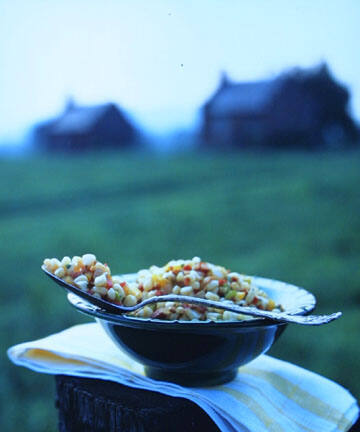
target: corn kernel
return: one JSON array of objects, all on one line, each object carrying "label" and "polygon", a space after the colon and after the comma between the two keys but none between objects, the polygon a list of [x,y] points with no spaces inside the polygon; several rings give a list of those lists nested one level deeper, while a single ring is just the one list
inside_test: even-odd
[{"label": "corn kernel", "polygon": [[268,301],[266,309],[270,311],[274,309],[276,305],[274,301],[272,299],[268,299],[270,300]]},{"label": "corn kernel", "polygon": [[124,305],[127,306],[133,306],[137,304],[137,300],[135,296],[131,295],[127,295],[124,300]]},{"label": "corn kernel", "polygon": [[95,286],[105,286],[107,282],[106,274],[104,273],[100,275],[101,276],[96,277],[94,282]]},{"label": "corn kernel", "polygon": [[176,280],[179,282],[183,281],[184,277],[184,273],[183,272],[179,272],[177,275]]},{"label": "corn kernel", "polygon": [[77,256],[74,256],[72,259],[72,264],[76,265],[81,261],[81,257]]},{"label": "corn kernel", "polygon": [[71,264],[71,260],[70,257],[66,256],[61,260],[61,265],[64,266],[69,265]]},{"label": "corn kernel", "polygon": [[245,292],[237,292],[235,296],[235,301],[239,301],[243,300],[246,294]]},{"label": "corn kernel", "polygon": [[180,289],[182,289],[177,285],[176,284],[172,290],[173,293],[177,295],[180,293]]},{"label": "corn kernel", "polygon": [[51,265],[53,269],[54,270],[56,270],[59,266],[60,268],[61,264],[59,260],[55,258],[54,258],[52,259],[51,260]]},{"label": "corn kernel", "polygon": [[219,300],[219,296],[218,295],[214,293],[209,291],[209,292],[206,293],[205,296],[206,299],[214,301],[218,301]]},{"label": "corn kernel", "polygon": [[88,287],[87,281],[86,283],[85,281],[81,281],[77,283],[77,286],[83,291],[87,291]]},{"label": "corn kernel", "polygon": [[142,295],[142,293],[137,287],[135,284],[131,284],[130,286],[129,284],[128,294],[131,295],[135,296],[138,299],[140,299]]},{"label": "corn kernel", "polygon": [[152,307],[146,306],[143,309],[143,316],[146,317],[150,317],[152,315],[153,311],[151,308]]},{"label": "corn kernel", "polygon": [[63,267],[60,267],[56,269],[54,273],[55,275],[56,276],[60,278],[63,278],[61,277],[65,276],[65,271]]},{"label": "corn kernel", "polygon": [[219,284],[218,280],[213,280],[209,282],[206,287],[208,291],[214,291],[218,289],[219,285]]},{"label": "corn kernel", "polygon": [[208,319],[212,321],[216,321],[220,319],[221,315],[221,314],[214,312],[207,312],[206,315],[207,319]]},{"label": "corn kernel", "polygon": [[149,291],[151,290],[153,285],[152,283],[152,279],[148,277],[143,281],[143,287],[145,291]]},{"label": "corn kernel", "polygon": [[93,264],[96,260],[96,256],[92,254],[84,254],[82,257],[82,261],[85,266],[89,266]]},{"label": "corn kernel", "polygon": [[69,284],[72,284],[73,282],[73,278],[71,276],[67,275],[66,277],[65,275],[64,281]]},{"label": "corn kernel", "polygon": [[107,293],[108,298],[111,300],[115,300],[116,296],[116,293],[114,289],[112,288],[110,288]]},{"label": "corn kernel", "polygon": [[78,277],[74,279],[74,281],[77,285],[80,282],[85,282],[87,283],[88,281],[87,277],[85,275],[82,275],[78,276]]},{"label": "corn kernel", "polygon": [[107,293],[107,289],[105,287],[101,286],[95,286],[93,289],[95,290],[93,291],[101,295],[105,296]]},{"label": "corn kernel", "polygon": [[191,295],[193,293],[193,289],[192,286],[185,286],[180,289],[180,294],[183,295]]},{"label": "corn kernel", "polygon": [[237,320],[238,318],[238,314],[228,311],[224,311],[223,315],[223,319],[226,320]]},{"label": "corn kernel", "polygon": [[186,310],[185,308],[185,313],[187,317],[191,320],[195,319],[199,319],[201,315],[196,311],[192,309],[188,308]]},{"label": "corn kernel", "polygon": [[120,298],[123,298],[125,295],[125,293],[123,289],[119,284],[115,283],[113,286],[113,288],[117,293]]}]

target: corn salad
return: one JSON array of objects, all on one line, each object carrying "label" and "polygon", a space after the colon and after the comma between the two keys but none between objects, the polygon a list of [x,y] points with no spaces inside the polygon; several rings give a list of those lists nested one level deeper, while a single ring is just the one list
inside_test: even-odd
[{"label": "corn salad", "polygon": [[[109,266],[98,261],[94,254],[86,254],[81,257],[64,257],[61,261],[55,258],[43,260],[46,269],[58,277],[88,293],[116,304],[128,306],[132,306],[150,297],[171,294],[190,296],[245,306],[252,306],[260,309],[281,312],[282,307],[269,298],[267,294],[254,285],[251,277],[228,270],[223,267],[206,262],[197,257],[190,260],[173,260],[162,267],[152,266],[148,269],[140,270],[134,282],[128,282],[120,276],[112,276]],[[213,321],[224,320],[247,320],[251,317],[219,309],[189,304],[170,302],[159,302],[152,305],[148,305],[130,314],[137,317],[170,320],[209,320]]]}]

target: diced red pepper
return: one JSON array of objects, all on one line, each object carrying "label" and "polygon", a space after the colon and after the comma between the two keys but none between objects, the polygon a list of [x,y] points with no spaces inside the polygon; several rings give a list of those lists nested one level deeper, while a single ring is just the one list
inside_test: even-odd
[{"label": "diced red pepper", "polygon": [[126,286],[126,282],[122,282],[121,281],[120,286],[124,288]]},{"label": "diced red pepper", "polygon": [[226,282],[226,279],[220,279],[219,282],[219,286],[224,286]]},{"label": "diced red pepper", "polygon": [[158,309],[154,312],[153,313],[151,316],[153,318],[165,318],[167,317],[166,310],[167,309],[161,308],[159,309]]},{"label": "diced red pepper", "polygon": [[255,296],[252,303],[255,305],[258,303],[259,299]]},{"label": "diced red pepper", "polygon": [[192,266],[189,264],[188,264],[184,266],[183,269],[188,271],[192,270]]},{"label": "diced red pepper", "polygon": [[113,283],[112,280],[108,279],[106,285],[107,288],[109,289],[113,287]]}]

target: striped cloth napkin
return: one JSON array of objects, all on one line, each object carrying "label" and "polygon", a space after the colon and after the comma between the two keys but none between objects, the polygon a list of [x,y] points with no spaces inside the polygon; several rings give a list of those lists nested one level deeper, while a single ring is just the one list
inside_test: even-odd
[{"label": "striped cloth napkin", "polygon": [[265,355],[261,356],[246,366],[241,367],[237,376],[232,382],[213,387],[203,388],[188,388],[166,382],[156,381],[146,377],[140,364],[134,361],[116,347],[97,323],[90,323],[75,326],[46,338],[13,346],[8,351],[8,356],[15,364],[27,367],[35,371],[50,374],[63,374],[110,380],[132,387],[155,391],[172,396],[184,397],[194,402],[204,409],[222,431],[270,432],[324,432],[347,431],[357,419],[359,411],[356,401],[349,392],[339,385],[323,377],[289,363]]}]

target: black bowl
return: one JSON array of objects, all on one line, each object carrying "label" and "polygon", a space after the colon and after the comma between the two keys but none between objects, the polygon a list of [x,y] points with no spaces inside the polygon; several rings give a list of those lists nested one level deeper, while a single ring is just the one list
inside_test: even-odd
[{"label": "black bowl", "polygon": [[[256,318],[245,321],[167,321],[156,319],[146,319],[108,313],[70,293],[67,300],[78,310],[93,317],[100,323],[114,342],[136,360],[144,365],[146,375],[154,379],[169,381],[188,386],[215,385],[230,381],[235,377],[238,367],[244,365],[267,351],[286,328],[286,324]],[[315,308],[316,300],[312,294],[301,288],[279,281],[254,276],[253,282],[278,303],[282,304],[287,313],[297,315],[306,315]],[[135,275],[126,275],[129,280]]]}]

